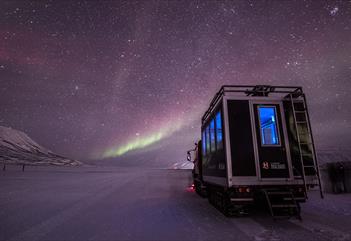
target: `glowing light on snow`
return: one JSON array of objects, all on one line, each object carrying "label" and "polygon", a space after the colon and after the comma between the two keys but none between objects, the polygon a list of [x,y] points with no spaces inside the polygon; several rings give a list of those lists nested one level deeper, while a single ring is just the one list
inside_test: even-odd
[{"label": "glowing light on snow", "polygon": [[139,133],[133,139],[129,140],[126,144],[115,147],[112,148],[103,153],[103,158],[114,157],[120,156],[130,151],[144,148],[158,142],[163,139],[169,136],[182,127],[183,123],[179,118],[176,122],[172,122],[168,123],[163,127],[149,134],[144,136]]},{"label": "glowing light on snow", "polygon": [[330,10],[330,14],[331,16],[335,16],[339,10],[340,9],[336,6],[334,7],[332,7],[334,8]]}]

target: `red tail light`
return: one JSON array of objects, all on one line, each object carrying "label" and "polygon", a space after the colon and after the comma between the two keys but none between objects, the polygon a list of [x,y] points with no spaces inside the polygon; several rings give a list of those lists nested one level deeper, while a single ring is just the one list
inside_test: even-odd
[{"label": "red tail light", "polygon": [[195,185],[193,184],[185,189],[187,190],[185,191],[190,192],[194,192],[195,190]]},{"label": "red tail light", "polygon": [[251,189],[248,187],[240,187],[236,190],[240,193],[246,193],[244,192],[248,193],[251,192]]}]

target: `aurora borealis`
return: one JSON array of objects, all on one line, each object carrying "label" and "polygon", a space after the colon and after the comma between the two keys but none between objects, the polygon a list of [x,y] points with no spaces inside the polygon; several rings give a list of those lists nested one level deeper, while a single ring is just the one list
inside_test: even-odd
[{"label": "aurora borealis", "polygon": [[255,84],[302,85],[308,97],[313,130],[318,148],[348,148],[351,141],[350,107],[351,73],[351,1],[142,1],[6,1],[0,1],[0,125],[12,127],[28,133],[33,139],[57,153],[82,160],[112,158],[135,153],[141,158],[148,153],[154,153],[167,164],[184,159],[185,153],[200,136],[201,117],[213,96],[222,84]]},{"label": "aurora borealis", "polygon": [[181,122],[177,123],[176,122],[172,122],[163,128],[161,128],[154,132],[144,136],[138,136],[141,134],[137,133],[136,137],[124,145],[120,146],[116,148],[112,148],[108,150],[103,154],[103,158],[113,157],[118,156],[120,156],[130,151],[147,147],[169,136],[180,129],[182,127],[182,123]]}]

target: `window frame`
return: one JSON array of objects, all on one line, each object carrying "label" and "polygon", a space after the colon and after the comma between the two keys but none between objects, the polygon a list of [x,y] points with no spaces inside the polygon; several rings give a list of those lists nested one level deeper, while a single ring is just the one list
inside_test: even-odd
[{"label": "window frame", "polygon": [[[209,124],[210,140],[210,152],[212,153],[216,152],[216,129],[215,118],[212,117],[210,120]],[[211,124],[213,121],[213,137],[212,137],[211,130]],[[213,142],[212,144],[212,139],[213,138]],[[213,146],[211,145],[213,144]]]},{"label": "window frame", "polygon": [[206,156],[207,152],[206,147],[206,129],[203,129],[202,134],[202,140],[201,144],[202,142],[202,148],[201,146],[202,150],[202,155],[205,156]]},{"label": "window frame", "polygon": [[210,154],[211,150],[210,152],[211,149],[210,136],[210,129],[209,125],[206,125],[205,129],[206,137],[206,155]]}]

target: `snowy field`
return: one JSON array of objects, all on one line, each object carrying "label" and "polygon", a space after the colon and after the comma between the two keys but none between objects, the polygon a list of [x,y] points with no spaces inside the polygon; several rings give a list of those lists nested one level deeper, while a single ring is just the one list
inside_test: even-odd
[{"label": "snowy field", "polygon": [[0,240],[6,241],[17,240],[139,240],[275,240],[351,240],[351,195],[327,195],[324,200],[320,200],[317,193],[310,193],[310,200],[302,206],[302,222],[294,219],[274,221],[265,210],[255,210],[249,217],[233,218],[226,218],[206,201],[187,188],[191,183],[190,170],[170,170],[90,167],[27,167],[24,173],[19,166],[9,168],[4,172],[0,170]]}]

